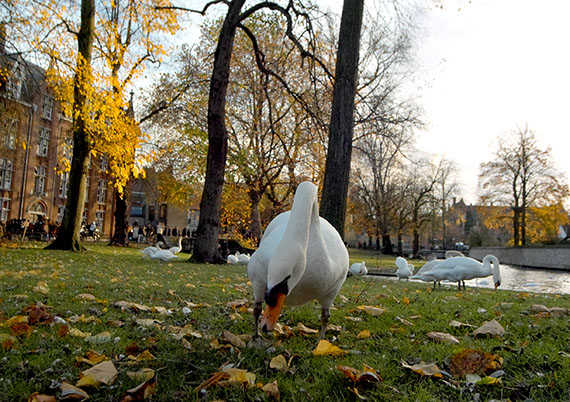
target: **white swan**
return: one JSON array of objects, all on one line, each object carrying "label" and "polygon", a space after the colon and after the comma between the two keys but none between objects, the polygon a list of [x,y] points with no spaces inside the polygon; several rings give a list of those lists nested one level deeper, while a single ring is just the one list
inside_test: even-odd
[{"label": "white swan", "polygon": [[[427,275],[427,273],[444,260],[440,259],[436,259],[429,261],[425,264],[413,275],[408,278],[413,279],[419,279],[426,282],[434,282],[434,290],[437,282],[441,288],[441,283],[437,280],[433,280],[431,276]],[[455,250],[447,250],[445,253],[445,257],[446,259],[458,257],[464,257],[464,254],[462,252]]]},{"label": "white swan", "polygon": [[237,264],[238,262],[238,257],[236,255],[232,254],[228,254],[227,258],[227,262],[230,264]]},{"label": "white swan", "polygon": [[171,247],[169,250],[172,254],[178,254],[182,249],[182,237],[179,237],[179,239],[178,246]]},{"label": "white swan", "polygon": [[324,337],[330,314],[330,308],[347,276],[349,259],[347,250],[339,234],[329,222],[319,216],[317,200],[317,187],[309,182],[303,182],[298,187],[295,194],[292,210],[279,215],[271,221],[262,237],[259,247],[251,257],[248,266],[248,274],[253,287],[254,301],[254,338],[259,338],[258,325],[263,299],[267,304],[261,323],[263,331],[272,331],[283,305],[300,305],[315,299],[322,305],[321,324],[319,339]]},{"label": "white swan", "polygon": [[249,254],[239,254],[237,257],[238,264],[239,263],[245,265],[249,264],[250,256]]},{"label": "white swan", "polygon": [[359,263],[354,263],[350,266],[349,271],[349,275],[362,276],[363,276],[367,275],[368,271],[364,261],[363,261]]},{"label": "white swan", "polygon": [[[454,257],[440,261],[429,270],[421,274],[422,278],[419,277],[420,273],[416,274],[412,278],[416,277],[425,281],[438,281],[447,280],[457,282],[465,288],[465,280],[485,277],[493,275],[494,284],[496,289],[501,283],[500,267],[498,259],[492,255],[488,255],[483,258],[482,263],[472,258],[466,257]],[[493,267],[490,266],[493,262]]]},{"label": "white swan", "polygon": [[168,250],[160,250],[151,254],[150,257],[153,259],[159,259],[163,261],[168,261],[172,259],[179,258]]},{"label": "white swan", "polygon": [[406,259],[402,257],[397,257],[395,262],[398,268],[397,269],[396,274],[399,280],[403,279],[407,279],[412,275],[413,275],[414,266],[413,265],[408,263]]}]

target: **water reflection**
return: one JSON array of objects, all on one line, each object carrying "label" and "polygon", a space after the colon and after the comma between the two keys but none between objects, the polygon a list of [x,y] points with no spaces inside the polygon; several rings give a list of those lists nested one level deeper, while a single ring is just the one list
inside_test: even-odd
[{"label": "water reflection", "polygon": [[[501,284],[500,289],[530,292],[570,294],[570,271],[545,269],[525,268],[501,264]],[[494,288],[492,276],[470,280],[466,281],[466,286],[473,287],[490,288]],[[396,276],[388,278],[397,280]],[[381,277],[386,278],[386,276]]]}]

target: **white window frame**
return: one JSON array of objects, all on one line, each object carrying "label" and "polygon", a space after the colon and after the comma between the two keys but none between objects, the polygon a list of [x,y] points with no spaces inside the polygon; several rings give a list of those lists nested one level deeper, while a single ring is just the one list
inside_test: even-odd
[{"label": "white window frame", "polygon": [[6,190],[10,190],[12,181],[13,171],[13,162],[8,159],[0,158],[0,189]]},{"label": "white window frame", "polygon": [[60,224],[62,223],[65,210],[65,204],[62,204],[58,206],[57,223]]},{"label": "white window frame", "polygon": [[39,165],[34,168],[35,174],[34,193],[38,195],[42,195],[45,191],[45,187],[47,175],[47,167]]},{"label": "white window frame", "polygon": [[51,121],[52,119],[53,110],[54,104],[54,98],[48,95],[44,95],[43,100],[41,117],[45,119]]},{"label": "white window frame", "polygon": [[104,223],[104,219],[105,211],[103,210],[97,210],[96,213],[95,222],[97,226],[100,230],[102,230]]},{"label": "white window frame", "polygon": [[97,203],[100,204],[105,204],[106,198],[107,185],[107,181],[102,179],[100,179],[98,183],[97,194]]},{"label": "white window frame", "polygon": [[49,144],[49,139],[51,134],[51,130],[47,128],[43,127],[40,127],[39,132],[38,138],[38,142],[37,155],[43,157],[48,156]]},{"label": "white window frame", "polygon": [[0,221],[5,222],[8,220],[8,216],[10,211],[10,199],[8,198],[0,198]]},{"label": "white window frame", "polygon": [[100,168],[102,172],[106,172],[107,171],[109,166],[108,161],[108,159],[106,155],[101,155],[101,161]]},{"label": "white window frame", "polygon": [[70,172],[66,171],[62,173],[60,177],[60,185],[59,190],[60,194],[60,198],[65,199],[67,198],[67,193],[69,188],[69,184]]},{"label": "white window frame", "polygon": [[13,150],[16,148],[17,131],[18,119],[7,119],[9,118],[3,120],[4,129],[4,133],[3,144],[6,148]]}]

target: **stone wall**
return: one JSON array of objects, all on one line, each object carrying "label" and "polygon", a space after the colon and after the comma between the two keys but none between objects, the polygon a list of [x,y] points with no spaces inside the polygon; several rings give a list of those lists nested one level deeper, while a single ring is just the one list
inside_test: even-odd
[{"label": "stone wall", "polygon": [[491,254],[496,256],[502,264],[539,268],[544,268],[570,270],[570,248],[542,247],[513,248],[491,247],[476,247],[470,249],[469,256],[480,261],[487,255]]}]

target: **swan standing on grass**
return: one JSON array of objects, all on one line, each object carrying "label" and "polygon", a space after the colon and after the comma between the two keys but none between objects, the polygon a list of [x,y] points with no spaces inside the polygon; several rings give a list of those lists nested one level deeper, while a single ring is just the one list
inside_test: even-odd
[{"label": "swan standing on grass", "polygon": [[319,339],[323,339],[328,323],[332,304],[347,276],[349,260],[348,252],[339,234],[329,222],[319,216],[317,198],[317,188],[313,183],[303,182],[298,187],[295,194],[292,209],[279,215],[271,221],[262,237],[259,247],[252,256],[248,265],[248,274],[252,283],[254,298],[254,339],[259,340],[258,325],[264,299],[267,305],[261,321],[261,326],[264,332],[272,330],[278,318],[283,305],[300,305],[315,299],[322,305],[321,324]]},{"label": "swan standing on grass", "polygon": [[[419,273],[411,277],[412,279],[416,278],[426,281],[440,281],[445,280],[458,282],[460,289],[462,281],[465,290],[465,280],[477,278],[481,278],[493,275],[495,290],[501,283],[500,267],[498,259],[492,255],[488,255],[483,258],[482,263],[472,258],[466,257],[455,257],[449,258],[440,262],[428,271],[420,275]],[[491,262],[493,265],[491,268]]]},{"label": "swan standing on grass", "polygon": [[402,257],[397,257],[395,262],[398,268],[397,269],[396,274],[399,280],[404,279],[408,279],[412,275],[413,275],[414,266],[413,265],[408,263],[406,259]]},{"label": "swan standing on grass", "polygon": [[[440,259],[434,259],[426,263],[418,270],[416,274],[410,277],[410,279],[419,279],[426,282],[434,281],[433,289],[435,289],[437,282],[441,288],[441,284],[440,281],[431,279],[431,276],[427,275],[427,273],[444,260]],[[462,252],[455,250],[447,250],[445,253],[445,258],[447,259],[457,257],[464,257],[464,254]]]},{"label": "swan standing on grass", "polygon": [[350,266],[349,271],[349,275],[362,276],[363,276],[367,275],[368,271],[364,261],[363,261],[359,263],[354,263]]}]

